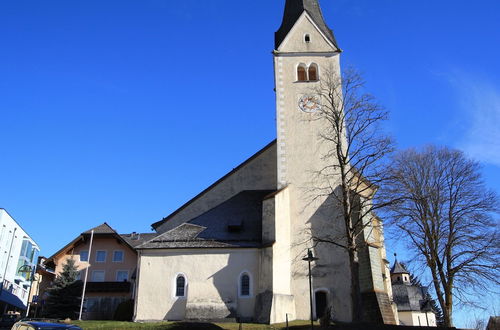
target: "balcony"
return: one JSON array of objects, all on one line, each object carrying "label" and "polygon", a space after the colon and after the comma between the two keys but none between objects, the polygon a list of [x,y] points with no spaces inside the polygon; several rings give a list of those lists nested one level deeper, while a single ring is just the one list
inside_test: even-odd
[{"label": "balcony", "polygon": [[28,291],[21,286],[13,282],[7,281],[9,280],[4,280],[1,288],[2,290],[0,296],[0,300],[1,300],[9,304],[22,309],[25,309],[28,298]]},{"label": "balcony", "polygon": [[127,282],[123,281],[125,282],[87,282],[87,286],[86,291],[89,292],[113,292],[126,293],[131,292],[131,282]]}]

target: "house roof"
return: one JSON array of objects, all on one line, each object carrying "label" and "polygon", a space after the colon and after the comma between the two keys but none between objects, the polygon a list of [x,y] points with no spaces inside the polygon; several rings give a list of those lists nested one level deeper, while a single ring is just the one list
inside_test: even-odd
[{"label": "house roof", "polygon": [[337,49],[341,49],[338,46],[332,31],[325,22],[318,0],[286,0],[285,8],[282,23],[279,29],[275,34],[275,49],[278,49],[303,12],[306,11],[311,18],[321,31],[333,44]]},{"label": "house roof", "polygon": [[83,234],[91,234],[92,231],[94,231],[94,234],[117,234],[115,230],[110,227],[105,221],[104,223],[96,227],[90,229],[82,233]]},{"label": "house roof", "polygon": [[135,248],[136,247],[150,240],[159,235],[156,233],[132,233],[130,234],[120,234],[121,237],[131,246]]},{"label": "house roof", "polygon": [[83,232],[73,240],[55,253],[53,255],[46,259],[46,264],[54,261],[54,258],[60,254],[65,252],[79,244],[88,240],[93,230],[94,232],[94,236],[108,237],[112,237],[117,239],[127,245],[130,249],[135,250],[135,246],[142,243],[156,234],[138,234],[139,236],[143,236],[143,239],[136,243],[129,237],[133,234],[128,234],[120,235],[111,227],[105,222],[100,225]]},{"label": "house roof", "polygon": [[424,297],[425,296],[422,288],[418,286],[401,283],[401,284],[392,284],[393,295],[393,299],[397,306],[399,311],[421,311],[426,308]]},{"label": "house roof", "polygon": [[405,273],[409,274],[409,273],[403,265],[396,260],[393,266],[390,271],[392,275],[393,274],[401,274]]},{"label": "house roof", "polygon": [[169,215],[161,220],[156,222],[151,225],[152,229],[155,230],[160,226],[172,218],[187,207],[213,188],[236,172],[256,158],[270,148],[276,144],[276,139],[254,154],[235,168],[204,190]]},{"label": "house roof", "polygon": [[249,191],[243,191],[201,215],[162,234],[158,235],[149,241],[137,247],[139,249],[187,248],[212,248],[235,247],[260,247],[262,243],[262,200],[273,191],[267,190],[253,190]]}]

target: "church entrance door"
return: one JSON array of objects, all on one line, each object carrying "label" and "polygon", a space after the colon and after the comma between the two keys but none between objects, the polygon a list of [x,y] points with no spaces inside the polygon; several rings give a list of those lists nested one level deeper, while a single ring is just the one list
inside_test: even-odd
[{"label": "church entrance door", "polygon": [[316,291],[315,294],[315,299],[316,317],[317,319],[321,318],[325,314],[327,306],[327,293],[323,291]]}]

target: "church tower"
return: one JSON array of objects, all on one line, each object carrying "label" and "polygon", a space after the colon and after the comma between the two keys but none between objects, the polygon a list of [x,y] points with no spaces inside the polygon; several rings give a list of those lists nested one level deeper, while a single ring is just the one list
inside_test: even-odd
[{"label": "church tower", "polygon": [[[339,72],[339,60],[340,50],[332,32],[326,24],[317,0],[286,0],[284,15],[281,26],[275,34],[274,64],[275,70],[278,150],[278,184],[280,189],[290,183],[298,183],[297,179],[302,180],[302,171],[308,167],[304,162],[317,163],[317,123],[311,122],[316,105],[310,98],[322,75],[327,70]],[[306,144],[308,148],[301,148]]]},{"label": "church tower", "polygon": [[339,59],[341,51],[331,30],[325,22],[318,0],[286,0],[282,23],[275,35],[274,63],[275,73],[277,140],[277,176],[279,193],[275,207],[276,234],[273,255],[273,308],[270,315],[290,313],[297,319],[310,319],[309,287],[307,262],[301,261],[309,247],[319,259],[312,264],[313,291],[313,314],[315,318],[321,317],[329,307],[333,309],[338,321],[351,321],[350,288],[346,283],[350,283],[348,258],[347,251],[329,244],[312,246],[311,232],[329,230],[341,231],[341,227],[333,224],[334,214],[337,210],[326,196],[319,197],[311,195],[311,189],[317,187],[313,175],[328,163],[322,158],[331,148],[319,139],[319,133],[325,128],[325,122],[321,121],[315,113],[322,104],[315,91],[326,74],[340,75]]},{"label": "church tower", "polygon": [[[293,319],[309,319],[310,313],[308,266],[302,259],[310,248],[318,259],[312,263],[313,318],[320,318],[328,309],[338,321],[350,322],[353,318],[352,314],[349,258],[346,250],[340,246],[345,242],[345,232],[340,209],[332,196],[316,189],[325,187],[325,178],[317,175],[320,170],[331,166],[334,160],[325,158],[335,147],[319,137],[328,127],[328,123],[315,113],[321,108],[321,98],[316,91],[329,76],[340,77],[340,49],[332,31],[325,22],[318,0],[286,0],[282,23],[275,35],[275,48],[273,52],[275,74],[277,140],[277,193],[264,202],[263,239],[274,244],[263,253],[261,287],[261,306],[270,305],[270,323],[283,322],[286,313]],[[385,282],[383,278],[385,248],[380,248],[374,245],[360,252],[363,262],[360,266],[360,279],[361,293],[365,302],[364,310],[376,316],[367,318],[381,323],[383,314],[393,318]],[[313,244],[313,236],[331,237],[339,244],[323,243]],[[327,184],[335,189],[339,184],[339,176],[332,176]],[[381,309],[381,298],[386,307]],[[378,291],[385,292],[379,297]],[[369,243],[370,237],[364,239]]]}]

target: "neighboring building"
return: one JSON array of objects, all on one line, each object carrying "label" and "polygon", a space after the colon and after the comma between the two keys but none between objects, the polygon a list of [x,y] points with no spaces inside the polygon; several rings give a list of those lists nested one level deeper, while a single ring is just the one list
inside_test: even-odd
[{"label": "neighboring building", "polygon": [[31,283],[32,273],[29,269],[35,269],[38,256],[40,249],[33,239],[23,229],[9,214],[5,209],[0,208],[0,283],[2,283],[0,294],[0,312],[26,310]]},{"label": "neighboring building", "polygon": [[488,323],[486,327],[486,330],[500,330],[500,316],[491,316],[489,319]]},{"label": "neighboring building", "polygon": [[[85,312],[82,318],[87,319],[112,319],[117,306],[122,302],[133,298],[135,287],[135,278],[137,262],[137,254],[134,247],[147,239],[151,238],[150,234],[136,234],[120,235],[106,223],[84,232],[45,261],[45,267],[54,270],[56,275],[60,273],[67,259],[73,258],[80,273],[79,279],[85,281],[85,270],[89,267],[85,297]],[[92,247],[90,251],[90,241],[92,229],[94,233]]]},{"label": "neighboring building", "polygon": [[432,305],[430,299],[428,299],[426,289],[418,285],[413,285],[411,282],[410,274],[401,263],[396,260],[391,270],[391,276],[393,296],[394,301],[397,305],[399,320],[400,325],[413,326],[437,326],[435,313],[432,309]]},{"label": "neighboring building", "polygon": [[[276,100],[277,139],[164,219],[152,225],[159,235],[138,247],[140,262],[134,320],[139,321],[155,320],[212,319],[234,318],[266,323],[273,323],[310,318],[309,288],[307,263],[301,260],[310,247],[319,260],[313,262],[314,318],[321,317],[329,307],[334,318],[340,321],[352,321],[349,260],[346,250],[335,245],[322,243],[311,247],[310,233],[327,233],[343,242],[342,223],[331,222],[342,212],[328,196],[318,196],[313,201],[307,198],[305,190],[318,184],[324,187],[325,181],[314,182],[314,173],[331,164],[321,157],[332,147],[319,140],[318,136],[327,123],[313,118],[318,106],[311,92],[331,69],[340,75],[340,50],[332,32],[325,23],[317,0],[287,0],[282,25],[275,35],[274,59]],[[369,244],[360,251],[360,278],[365,318],[374,322],[395,324],[396,320],[391,303],[389,278],[385,261],[385,250],[381,226],[375,226],[382,221],[373,216],[360,239]],[[371,192],[360,198],[371,198]]]},{"label": "neighboring building", "polygon": [[39,257],[38,262],[36,267],[36,271],[32,285],[30,297],[29,299],[30,305],[28,316],[29,317],[37,318],[43,315],[43,310],[46,297],[46,292],[55,277],[55,273],[53,269],[47,268],[45,264],[47,258],[43,257]]}]

